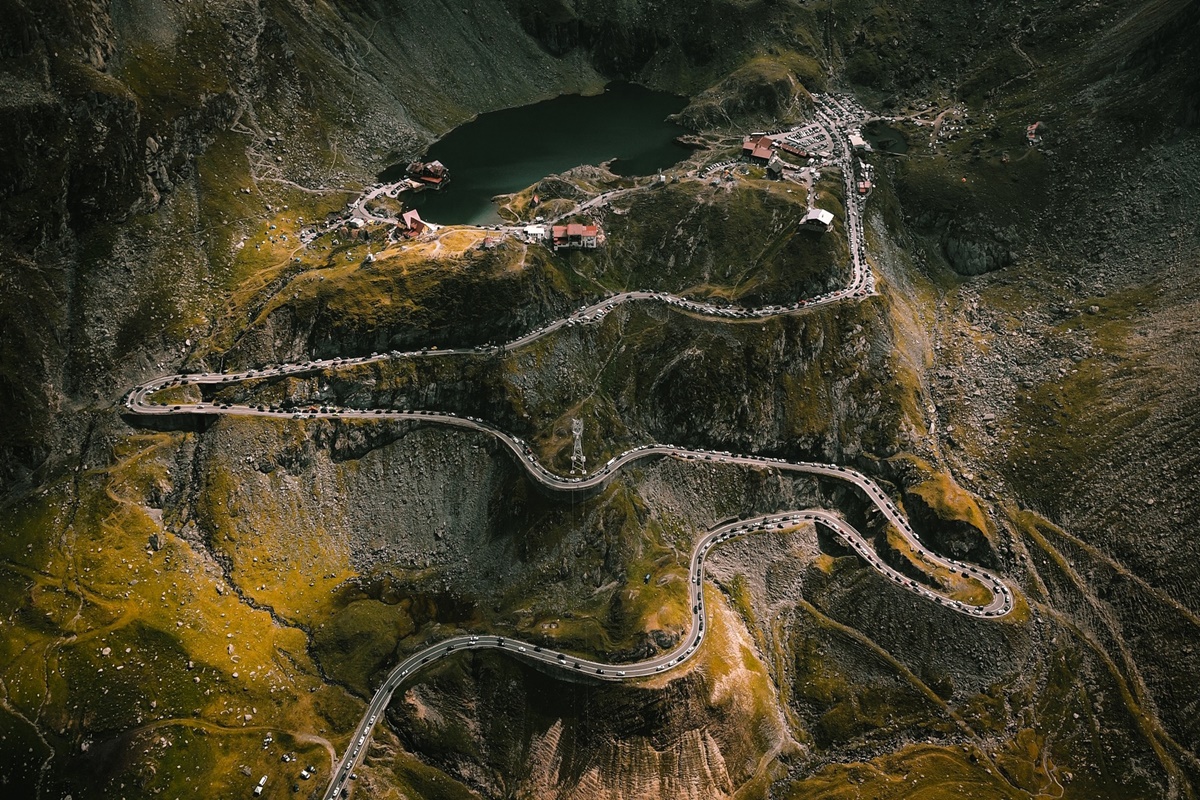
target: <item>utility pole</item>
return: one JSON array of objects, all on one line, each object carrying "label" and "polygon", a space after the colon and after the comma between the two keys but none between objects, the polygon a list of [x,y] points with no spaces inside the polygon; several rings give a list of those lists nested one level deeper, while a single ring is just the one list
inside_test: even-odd
[{"label": "utility pole", "polygon": [[581,473],[586,473],[585,463],[586,459],[582,449],[582,444],[583,422],[579,419],[573,419],[571,426],[574,442],[573,451],[571,459],[572,466],[570,473],[575,474],[577,470]]}]

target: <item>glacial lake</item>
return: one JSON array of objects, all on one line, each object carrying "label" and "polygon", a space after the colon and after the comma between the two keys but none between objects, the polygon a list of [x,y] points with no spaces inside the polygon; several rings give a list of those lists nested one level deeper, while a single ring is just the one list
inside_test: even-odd
[{"label": "glacial lake", "polygon": [[[617,174],[635,176],[650,175],[687,157],[689,149],[674,140],[687,130],[665,119],[685,108],[687,98],[626,83],[613,83],[597,96],[566,95],[526,106],[486,113],[452,130],[430,147],[423,160],[439,160],[450,170],[451,180],[443,189],[403,195],[405,202],[419,209],[423,217],[440,224],[492,224],[502,222],[491,197],[518,191],[546,177],[582,165],[596,165],[616,158],[611,168]],[[393,181],[403,177],[405,165],[399,163],[379,175],[382,181]]]}]

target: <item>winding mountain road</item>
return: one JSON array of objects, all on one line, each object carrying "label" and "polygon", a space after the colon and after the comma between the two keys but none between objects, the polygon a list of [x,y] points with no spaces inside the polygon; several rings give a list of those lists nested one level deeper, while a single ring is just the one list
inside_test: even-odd
[{"label": "winding mountain road", "polygon": [[174,374],[145,382],[128,391],[122,401],[129,413],[144,416],[183,415],[218,416],[226,415],[299,419],[404,420],[437,424],[490,435],[504,445],[537,483],[553,491],[578,492],[602,486],[630,463],[665,457],[816,476],[846,482],[874,506],[925,564],[959,575],[983,588],[990,599],[979,605],[965,603],[904,575],[885,562],[866,539],[838,513],[823,509],[804,509],[724,522],[707,531],[696,543],[690,555],[688,581],[692,618],[689,630],[673,650],[642,662],[615,664],[581,658],[526,642],[493,635],[461,635],[442,640],[409,656],[394,667],[372,697],[340,763],[336,767],[323,797],[332,800],[347,791],[347,783],[365,752],[374,726],[398,687],[417,672],[461,650],[501,649],[523,659],[606,681],[635,680],[673,669],[693,657],[705,634],[703,592],[704,562],[713,548],[733,538],[818,524],[830,530],[887,580],[953,612],[980,618],[1003,617],[1013,609],[1013,593],[997,574],[931,552],[881,487],[862,473],[843,466],[685,448],[667,444],[646,444],[618,454],[596,470],[581,476],[560,476],[543,465],[526,442],[474,417],[425,410],[353,409],[324,406],[303,410],[207,402],[162,404],[151,397],[161,390],[185,386],[225,386],[241,382],[310,374],[351,365],[395,359],[446,358],[520,348],[566,327],[597,323],[620,304],[632,302],[659,302],[688,314],[734,320],[754,320],[808,312],[816,307],[868,297],[876,290],[866,259],[861,217],[862,200],[855,193],[850,150],[843,132],[859,120],[852,104],[840,104],[832,98],[818,98],[816,121],[828,130],[837,150],[833,159],[845,175],[846,232],[851,254],[852,277],[844,288],[791,304],[751,308],[719,306],[660,292],[631,291],[613,295],[500,346],[422,350],[307,361],[233,373]]}]

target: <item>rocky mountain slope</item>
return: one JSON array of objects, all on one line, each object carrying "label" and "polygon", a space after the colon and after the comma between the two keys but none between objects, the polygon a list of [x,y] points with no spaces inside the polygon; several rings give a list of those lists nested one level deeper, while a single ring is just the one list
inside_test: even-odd
[{"label": "rocky mountain slope", "polygon": [[[695,665],[634,687],[576,683],[494,655],[464,656],[398,694],[360,776],[359,793],[383,797],[1193,797],[1197,792],[1195,541],[1197,185],[1197,2],[1048,2],[1001,6],[716,0],[673,5],[644,0],[438,0],[418,6],[368,0],[0,1],[0,403],[0,781],[31,797],[243,796],[263,773],[274,796],[286,795],[300,763],[322,765],[301,795],[314,795],[382,673],[400,655],[458,629],[507,632],[579,652],[633,657],[669,645],[685,626],[680,558],[700,530],[731,515],[816,504],[843,509],[897,565],[907,560],[854,496],[835,484],[663,460],[629,472],[599,495],[546,496],[487,439],[433,428],[223,419],[208,429],[151,428],[120,417],[114,402],[133,382],[186,365],[211,369],[405,346],[498,340],[566,313],[601,288],[652,288],[766,302],[836,286],[837,236],[819,247],[785,236],[792,203],[753,181],[728,194],[681,183],[629,199],[637,218],[610,216],[614,247],[593,256],[516,251],[373,265],[292,262],[297,230],[350,200],[373,175],[474,114],[628,78],[693,97],[682,117],[719,146],[744,126],[807,114],[807,92],[838,86],[898,122],[908,153],[878,155],[867,230],[882,296],[786,321],[734,326],[641,306],[504,357],[354,371],[237,390],[246,399],[427,407],[479,415],[531,441],[546,464],[569,468],[569,418],[586,418],[590,461],[650,440],[852,464],[884,481],[934,547],[994,566],[1018,585],[1022,607],[1006,622],[970,621],[897,589],[816,528],[730,545],[712,561],[711,634]],[[742,274],[724,268],[760,220],[782,244]],[[1042,142],[1030,148],[1025,129],[1039,120]]]}]

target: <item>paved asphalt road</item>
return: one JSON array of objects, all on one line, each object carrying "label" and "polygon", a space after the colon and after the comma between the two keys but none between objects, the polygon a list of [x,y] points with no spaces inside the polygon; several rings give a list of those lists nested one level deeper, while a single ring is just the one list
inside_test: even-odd
[{"label": "paved asphalt road", "polygon": [[500,346],[391,352],[356,358],[338,358],[266,367],[237,373],[178,374],[153,379],[130,390],[122,400],[129,412],[139,415],[227,415],[303,419],[410,420],[444,425],[489,434],[504,444],[537,482],[558,491],[582,491],[603,485],[628,464],[647,459],[665,457],[813,475],[848,482],[873,503],[923,561],[970,579],[986,590],[991,600],[983,605],[968,605],[935,591],[886,565],[860,533],[835,512],[819,509],[789,511],[748,519],[727,521],[709,530],[696,544],[690,557],[689,604],[693,610],[690,629],[673,651],[642,662],[619,664],[592,661],[521,641],[490,635],[460,635],[440,641],[399,662],[374,694],[323,796],[331,800],[344,792],[369,743],[373,728],[398,687],[418,671],[463,649],[501,649],[526,660],[539,662],[598,680],[634,680],[675,668],[694,655],[706,632],[702,590],[705,557],[716,546],[732,538],[817,524],[824,525],[888,580],[951,611],[981,618],[1003,617],[1013,609],[1012,591],[994,573],[930,552],[884,491],[866,475],[842,466],[683,448],[668,444],[645,445],[626,451],[585,476],[564,477],[547,470],[524,441],[473,417],[424,410],[350,409],[322,406],[307,410],[209,403],[159,404],[150,397],[165,388],[190,385],[222,386],[245,381],[315,373],[347,365],[395,359],[441,358],[517,349],[565,327],[597,323],[620,304],[637,301],[662,303],[688,313],[737,321],[804,313],[814,308],[873,295],[874,287],[863,244],[860,199],[855,192],[851,156],[844,133],[859,121],[853,107],[820,97],[816,117],[835,143],[835,161],[845,176],[846,230],[852,256],[852,277],[845,288],[794,303],[749,309],[713,305],[660,292],[633,291],[616,294]]}]

